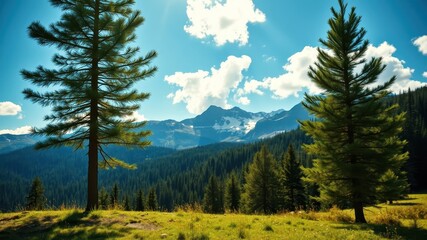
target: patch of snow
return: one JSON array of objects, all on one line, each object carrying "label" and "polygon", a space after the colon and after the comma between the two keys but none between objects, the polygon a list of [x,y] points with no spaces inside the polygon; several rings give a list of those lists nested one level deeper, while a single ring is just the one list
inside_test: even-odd
[{"label": "patch of snow", "polygon": [[255,128],[256,123],[264,117],[260,116],[255,116],[252,118],[241,118],[239,119],[231,117],[224,117],[220,123],[217,122],[212,128],[218,131],[223,132],[238,132],[243,134],[247,134],[249,132],[254,128]]},{"label": "patch of snow", "polygon": [[257,122],[261,119],[263,118],[260,117],[258,118],[254,118],[247,121],[245,125],[245,134],[246,134],[251,131],[251,130],[255,128]]}]

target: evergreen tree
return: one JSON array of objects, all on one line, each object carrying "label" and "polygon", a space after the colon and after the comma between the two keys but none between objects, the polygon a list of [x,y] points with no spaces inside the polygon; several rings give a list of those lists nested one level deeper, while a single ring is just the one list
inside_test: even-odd
[{"label": "evergreen tree", "polygon": [[279,184],[280,188],[278,196],[280,196],[280,200],[282,209],[287,210],[293,211],[299,208],[305,208],[306,202],[305,189],[302,180],[303,175],[300,162],[296,158],[294,149],[293,145],[289,145],[287,152],[284,156],[284,158],[281,162],[279,170]]},{"label": "evergreen tree", "polygon": [[130,211],[131,209],[129,201],[129,199],[128,195],[125,195],[124,200],[123,207],[125,211]]},{"label": "evergreen tree", "polygon": [[98,167],[105,168],[114,168],[118,166],[135,169],[135,165],[130,165],[109,155],[105,150],[104,146],[109,144],[144,147],[151,143],[142,139],[149,135],[149,131],[140,131],[145,124],[128,118],[140,107],[138,103],[148,98],[149,94],[139,92],[133,88],[137,82],[150,76],[156,71],[155,67],[142,68],[149,65],[152,59],[157,55],[155,51],[150,52],[144,57],[135,57],[140,48],[130,45],[136,38],[135,29],[142,24],[144,20],[139,11],[132,10],[134,0],[114,0],[110,1],[102,0],[50,0],[52,5],[64,11],[61,20],[46,28],[38,22],[32,23],[29,27],[29,35],[38,41],[40,45],[56,46],[59,51],[52,59],[57,69],[48,69],[40,66],[34,71],[22,70],[23,79],[28,80],[38,87],[43,87],[54,90],[42,93],[29,89],[24,90],[25,97],[44,106],[52,106],[53,114],[44,117],[50,122],[45,128],[33,129],[33,134],[49,136],[46,140],[35,145],[38,149],[43,148],[57,147],[65,145],[80,149],[87,143],[88,149],[88,172],[87,211],[98,208]]},{"label": "evergreen tree", "polygon": [[226,185],[225,196],[225,204],[226,208],[233,212],[239,212],[241,194],[239,181],[235,173],[233,172],[227,181]]},{"label": "evergreen tree", "polygon": [[113,186],[112,191],[111,189],[110,199],[110,203],[112,208],[114,209],[118,207],[119,193],[119,189],[117,184],[116,182]]},{"label": "evergreen tree", "polygon": [[203,208],[204,212],[209,213],[224,213],[223,191],[222,190],[220,185],[217,179],[213,174],[209,179],[207,186],[206,185],[204,194],[203,203]]},{"label": "evergreen tree", "polygon": [[406,178],[397,175],[390,169],[386,171],[386,172],[379,180],[380,184],[377,188],[378,195],[378,199],[383,202],[387,202],[387,201],[391,204],[395,200],[401,199],[407,192],[409,188]]},{"label": "evergreen tree", "polygon": [[145,200],[144,195],[142,190],[139,190],[137,194],[136,201],[136,206],[135,210],[138,211],[144,211],[145,209]]},{"label": "evergreen tree", "polygon": [[365,38],[366,30],[358,27],[362,17],[356,15],[354,6],[347,17],[346,9],[347,5],[339,0],[340,11],[332,10],[333,17],[329,21],[330,29],[327,34],[327,40],[320,40],[327,50],[318,49],[318,61],[315,66],[310,67],[309,76],[318,87],[324,90],[324,94],[313,96],[306,95],[304,105],[316,118],[314,121],[302,121],[302,129],[313,137],[314,143],[305,146],[305,150],[316,157],[313,163],[313,168],[306,170],[308,180],[319,184],[320,196],[319,200],[324,203],[349,203],[355,211],[355,222],[360,223],[366,222],[364,215],[363,207],[374,202],[379,179],[389,168],[398,171],[407,158],[407,153],[402,154],[402,148],[405,142],[398,139],[404,119],[404,114],[393,115],[398,105],[386,107],[383,101],[388,94],[387,89],[395,82],[395,76],[383,84],[377,83],[377,77],[386,69],[380,58],[364,59],[369,43]]},{"label": "evergreen tree", "polygon": [[151,211],[154,211],[158,210],[158,204],[156,192],[154,188],[150,188],[147,199],[147,209]]},{"label": "evergreen tree", "polygon": [[260,151],[255,154],[253,161],[249,166],[249,172],[245,176],[244,193],[242,199],[245,205],[245,211],[249,213],[261,213],[268,214],[276,212],[277,208],[277,193],[278,179],[276,169],[277,164],[272,154],[267,150],[266,146],[262,146]]},{"label": "evergreen tree", "polygon": [[43,210],[45,206],[46,202],[46,198],[44,195],[44,188],[40,178],[36,177],[33,181],[29,192],[26,198],[27,200],[26,209],[29,210]]},{"label": "evergreen tree", "polygon": [[108,209],[109,203],[108,199],[109,197],[108,193],[107,192],[104,187],[102,187],[99,194],[99,208],[104,210]]}]

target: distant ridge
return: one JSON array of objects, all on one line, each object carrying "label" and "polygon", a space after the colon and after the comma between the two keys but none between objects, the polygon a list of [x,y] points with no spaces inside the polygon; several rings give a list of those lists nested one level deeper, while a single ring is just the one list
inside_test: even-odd
[{"label": "distant ridge", "polygon": [[[198,116],[180,121],[170,119],[162,121],[148,121],[144,129],[148,129],[152,131],[152,135],[148,138],[154,146],[176,149],[183,149],[206,145],[221,142],[249,142],[274,136],[281,132],[292,130],[298,127],[298,120],[308,119],[308,113],[300,103],[288,111],[283,110],[279,110],[268,113],[262,112],[254,113],[245,111],[238,107],[234,107],[230,109],[225,109],[215,106],[210,106],[208,109]],[[29,146],[34,144],[43,138],[33,136],[29,134],[19,135],[4,134],[0,136],[0,154],[9,152]]]}]

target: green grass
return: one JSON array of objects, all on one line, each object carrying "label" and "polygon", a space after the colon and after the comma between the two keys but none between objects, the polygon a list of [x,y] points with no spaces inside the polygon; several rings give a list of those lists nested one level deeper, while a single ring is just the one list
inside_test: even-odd
[{"label": "green grass", "polygon": [[[215,215],[181,211],[171,213],[151,212],[130,212],[114,210],[104,211],[94,211],[87,214],[80,210],[44,211],[34,211],[10,213],[0,213],[0,239],[182,239],[314,239],[318,240],[327,239],[427,239],[427,218],[421,210],[427,209],[427,194],[410,195],[408,200],[399,201],[392,205],[382,205],[366,208],[366,216],[369,224],[353,224],[348,222],[352,220],[352,211],[333,209],[328,212],[319,213],[315,212],[290,213],[270,216],[234,214]],[[398,223],[391,221],[396,218]]]}]

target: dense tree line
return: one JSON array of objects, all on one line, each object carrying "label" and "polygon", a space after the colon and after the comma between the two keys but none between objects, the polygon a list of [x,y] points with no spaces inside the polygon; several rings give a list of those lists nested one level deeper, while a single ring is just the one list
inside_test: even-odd
[{"label": "dense tree line", "polygon": [[[311,167],[312,161],[301,148],[302,144],[312,142],[311,138],[307,136],[301,131],[297,129],[256,143],[242,144],[221,143],[177,152],[170,149],[151,147],[146,150],[127,150],[117,147],[111,147],[110,151],[120,158],[129,159],[131,163],[137,163],[138,169],[134,171],[117,170],[100,172],[100,192],[104,191],[109,192],[114,183],[118,183],[124,195],[128,195],[130,199],[135,198],[136,193],[141,190],[144,196],[148,195],[148,190],[152,187],[156,190],[160,210],[172,210],[178,205],[193,203],[201,203],[206,185],[211,175],[217,176],[220,181],[225,181],[233,171],[242,187],[245,172],[253,158],[255,153],[261,149],[261,145],[266,145],[276,159],[282,159],[286,146],[293,144],[296,157],[304,167]],[[85,163],[84,153],[66,148],[53,149],[42,151],[36,151],[31,148],[27,148],[10,153],[0,155],[0,207],[3,212],[25,207],[25,199],[32,181],[36,176],[40,176],[45,188],[45,195],[47,199],[47,206],[58,207],[64,204],[68,206],[83,206],[85,197],[85,171],[80,166]],[[422,88],[386,98],[389,104],[399,103],[399,111],[407,111],[405,125],[400,136],[408,141],[406,148],[409,152],[409,159],[404,167],[408,177],[410,188],[414,191],[427,190],[427,176],[421,172],[427,168],[427,157],[423,147],[427,145],[426,127],[427,123],[427,88]],[[310,195],[315,195],[317,189],[310,189]]]}]

